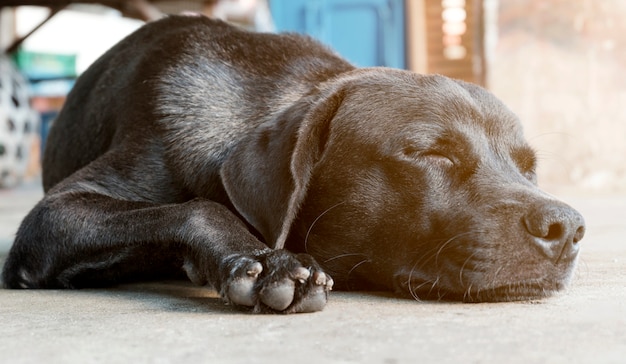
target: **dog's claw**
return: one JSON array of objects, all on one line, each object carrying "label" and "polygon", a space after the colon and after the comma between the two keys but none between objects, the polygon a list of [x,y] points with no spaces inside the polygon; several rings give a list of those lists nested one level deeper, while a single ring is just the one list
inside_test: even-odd
[{"label": "dog's claw", "polygon": [[255,262],[248,270],[247,272],[246,272],[249,277],[255,278],[263,271],[263,267],[261,263],[257,262]]},{"label": "dog's claw", "polygon": [[331,277],[327,277],[330,279],[327,280],[326,287],[329,291],[331,291],[334,285],[334,281]]},{"label": "dog's claw", "polygon": [[327,294],[332,288],[333,280],[321,270],[310,256],[304,255],[295,255],[286,251],[279,250],[277,251],[267,251],[256,256],[241,255],[232,257],[224,266],[225,282],[222,287],[222,295],[226,301],[242,306],[253,307],[255,312],[276,312],[288,313],[321,311],[327,302]]}]

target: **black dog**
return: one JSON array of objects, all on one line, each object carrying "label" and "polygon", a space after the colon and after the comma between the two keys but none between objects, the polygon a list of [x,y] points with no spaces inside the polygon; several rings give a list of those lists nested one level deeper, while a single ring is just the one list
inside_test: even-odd
[{"label": "black dog", "polygon": [[560,289],[570,280],[584,228],[583,218],[573,209],[540,191],[535,184],[535,153],[526,145],[518,119],[492,95],[479,87],[440,76],[422,76],[405,71],[381,68],[357,69],[316,42],[298,35],[255,34],[201,17],[171,17],[145,26],[108,51],[79,78],[51,131],[45,156],[43,181],[46,194],[21,225],[2,274],[8,288],[73,288],[108,285],[126,281],[180,276],[183,271],[193,282],[216,287],[227,301],[261,311],[300,312],[322,310],[333,283],[343,289],[390,289],[419,298],[448,298],[469,301],[519,300],[544,296]]}]

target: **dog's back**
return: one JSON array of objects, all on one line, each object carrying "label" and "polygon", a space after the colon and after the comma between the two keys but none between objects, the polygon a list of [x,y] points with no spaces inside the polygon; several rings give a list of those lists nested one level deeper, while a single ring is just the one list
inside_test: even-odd
[{"label": "dog's back", "polygon": [[[164,145],[153,145],[153,151],[161,148],[166,155],[171,147],[171,155],[189,155],[189,162],[200,159],[203,169],[210,168],[216,172],[222,160],[248,129],[263,122],[311,91],[318,84],[353,67],[317,42],[299,35],[253,34],[204,17],[182,17],[174,16],[146,26],[129,36],[102,56],[78,80],[50,133],[43,163],[43,183],[46,191],[63,179],[121,143],[130,144],[135,140],[140,144],[147,140],[162,140]],[[190,170],[200,166],[187,165]],[[215,173],[207,178],[217,178]]]}]

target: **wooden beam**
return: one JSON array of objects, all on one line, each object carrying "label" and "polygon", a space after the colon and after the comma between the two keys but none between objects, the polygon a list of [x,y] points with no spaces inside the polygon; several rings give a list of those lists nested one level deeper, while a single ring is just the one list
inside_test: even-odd
[{"label": "wooden beam", "polygon": [[27,34],[15,40],[4,52],[8,54],[15,52],[24,41],[31,35],[39,29],[60,11],[66,7],[67,3],[63,4],[60,4],[50,8],[50,12],[48,16],[39,24],[35,27]]},{"label": "wooden beam", "polygon": [[427,34],[425,4],[425,0],[405,0],[406,18],[407,59],[408,67],[411,71],[419,73],[428,73]]}]

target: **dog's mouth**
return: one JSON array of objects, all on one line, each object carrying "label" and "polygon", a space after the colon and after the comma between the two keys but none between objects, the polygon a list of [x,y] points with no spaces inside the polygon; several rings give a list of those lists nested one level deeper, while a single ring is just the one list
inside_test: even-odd
[{"label": "dog's mouth", "polygon": [[400,295],[420,301],[451,301],[471,303],[490,302],[500,302],[527,301],[540,299],[548,297],[563,289],[566,285],[565,283],[543,280],[530,281],[522,282],[515,282],[489,287],[490,286],[480,288],[473,286],[457,290],[450,289],[440,284],[438,279],[432,280],[428,280],[402,275],[396,276],[395,285],[396,290]]}]

